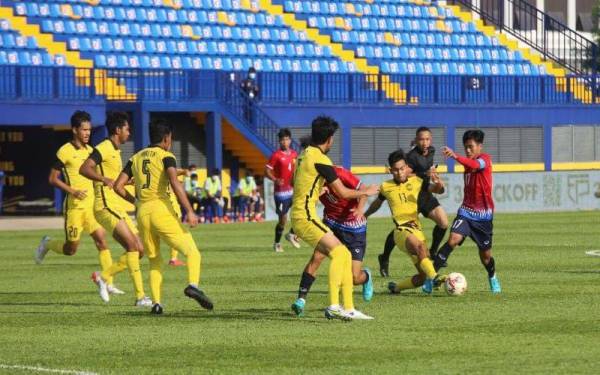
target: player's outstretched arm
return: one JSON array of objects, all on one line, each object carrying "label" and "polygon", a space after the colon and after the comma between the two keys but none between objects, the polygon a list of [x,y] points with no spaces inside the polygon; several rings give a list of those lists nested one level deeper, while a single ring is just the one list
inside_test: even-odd
[{"label": "player's outstretched arm", "polygon": [[125,188],[125,185],[127,185],[131,177],[124,169],[119,175],[117,179],[114,183],[113,189],[117,194],[130,203],[135,204],[135,197],[128,192]]},{"label": "player's outstretched arm", "polygon": [[367,218],[374,213],[378,211],[381,207],[384,201],[379,197],[373,201],[367,210],[364,214],[365,217]]},{"label": "player's outstretched arm", "polygon": [[89,158],[84,161],[80,168],[79,173],[83,176],[93,181],[100,182],[106,186],[112,189],[114,186],[114,181],[111,179],[101,175],[96,170],[97,163],[93,157],[94,156],[90,156]]},{"label": "player's outstretched arm", "polygon": [[188,222],[191,227],[198,225],[198,219],[191,205],[182,185],[177,178],[177,169],[174,167],[168,167],[165,171],[171,186],[172,191],[174,192],[178,200],[186,211],[186,217]]},{"label": "player's outstretched arm", "polygon": [[363,190],[358,190],[350,189],[345,186],[340,179],[336,177],[337,178],[333,182],[327,183],[330,189],[335,192],[335,194],[344,199],[361,199],[359,198],[375,195],[379,193],[379,187],[376,185],[369,185]]},{"label": "player's outstretched arm", "polygon": [[50,185],[54,186],[54,187],[58,188],[64,192],[73,196],[78,199],[83,199],[87,196],[87,192],[83,190],[78,190],[74,189],[70,186],[61,180],[60,176],[62,171],[52,168],[50,172],[48,180]]},{"label": "player's outstretched arm", "polygon": [[480,169],[481,167],[480,162],[476,159],[472,159],[456,154],[453,150],[446,146],[442,148],[442,151],[446,159],[452,158],[465,167],[467,167],[473,169]]}]

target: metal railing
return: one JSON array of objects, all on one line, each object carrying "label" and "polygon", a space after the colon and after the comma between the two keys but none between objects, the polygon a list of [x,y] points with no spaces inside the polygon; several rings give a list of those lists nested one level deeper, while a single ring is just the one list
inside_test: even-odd
[{"label": "metal railing", "polygon": [[541,11],[533,5],[523,0],[480,0],[476,2],[469,0],[450,0],[449,3],[463,6],[478,13],[484,22],[508,33],[541,53],[545,59],[551,59],[576,74],[595,74],[598,70],[597,60],[599,51],[597,45],[576,31],[570,28],[560,21]]},{"label": "metal railing", "polygon": [[[233,82],[230,73],[219,71],[187,70],[114,70],[104,71],[100,74],[92,69],[58,68],[19,66],[0,66],[0,101],[50,101],[58,103],[65,101],[135,101],[180,103],[187,102],[218,102],[224,104],[238,120],[248,122],[249,116],[246,109],[252,108],[252,122],[246,124],[266,139],[269,144],[276,144],[275,136],[271,135],[276,126],[260,106],[273,104],[292,105],[362,105],[395,106],[399,105],[390,98],[399,87],[406,91],[407,100],[400,105],[422,104],[439,105],[486,105],[552,105],[559,104],[578,105],[596,103],[600,85],[595,76],[577,75],[562,77],[546,76],[454,75],[390,75],[385,79],[378,75],[317,73],[258,73],[260,93],[256,101],[250,100],[239,88],[240,73],[236,73]],[[109,79],[118,82],[119,86],[106,84]],[[593,83],[591,91],[582,82]]]}]

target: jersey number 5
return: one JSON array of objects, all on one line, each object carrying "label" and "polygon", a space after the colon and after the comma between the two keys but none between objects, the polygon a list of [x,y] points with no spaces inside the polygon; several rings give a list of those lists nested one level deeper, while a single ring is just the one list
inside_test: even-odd
[{"label": "jersey number 5", "polygon": [[142,189],[146,189],[150,187],[151,177],[150,170],[149,172],[148,165],[150,164],[150,160],[148,159],[144,159],[142,163],[142,171],[146,177],[146,181],[142,187]]}]

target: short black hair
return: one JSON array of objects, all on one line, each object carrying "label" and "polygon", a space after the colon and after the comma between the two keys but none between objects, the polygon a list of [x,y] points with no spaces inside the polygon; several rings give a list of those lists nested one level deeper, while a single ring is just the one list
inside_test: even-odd
[{"label": "short black hair", "polygon": [[91,122],[91,115],[84,111],[78,110],[73,113],[73,114],[70,119],[71,127],[74,128],[79,128],[82,124],[84,122]]},{"label": "short black hair", "polygon": [[169,134],[173,134],[173,126],[164,120],[160,119],[151,122],[149,131],[150,139],[151,144],[156,144],[161,143],[164,138]]},{"label": "short black hair", "polygon": [[485,136],[483,131],[479,129],[476,129],[472,130],[467,130],[463,135],[463,144],[464,144],[469,140],[474,140],[476,143],[481,144],[484,142],[484,136]]},{"label": "short black hair", "polygon": [[300,144],[301,148],[305,149],[306,148],[311,144],[311,137],[308,135],[301,137],[299,141],[300,141]]},{"label": "short black hair", "polygon": [[432,133],[431,129],[429,127],[421,126],[423,127],[419,127],[416,131],[415,135],[418,136],[420,132],[426,131]]},{"label": "short black hair", "polygon": [[115,135],[118,128],[123,128],[127,123],[128,125],[129,117],[126,112],[109,112],[106,119],[105,124],[109,135]]},{"label": "short black hair", "polygon": [[313,120],[311,127],[311,137],[312,143],[316,145],[320,145],[326,143],[329,138],[333,136],[338,129],[339,125],[333,118],[326,116],[319,116]]},{"label": "short black hair", "polygon": [[220,175],[221,173],[220,169],[216,168],[215,167],[212,171],[212,175]]},{"label": "short black hair", "polygon": [[279,130],[278,135],[279,140],[283,139],[281,138],[290,137],[291,139],[291,132],[289,128],[283,128]]},{"label": "short black hair", "polygon": [[406,160],[405,154],[403,150],[399,149],[389,154],[388,159],[388,163],[391,168],[396,162],[403,160]]}]

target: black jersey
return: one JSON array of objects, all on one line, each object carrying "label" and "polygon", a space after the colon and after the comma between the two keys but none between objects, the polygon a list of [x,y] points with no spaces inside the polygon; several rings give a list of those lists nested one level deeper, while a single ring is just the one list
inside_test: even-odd
[{"label": "black jersey", "polygon": [[430,146],[427,156],[422,155],[419,151],[419,147],[415,147],[410,151],[406,154],[406,161],[408,165],[418,177],[422,178],[426,183],[426,187],[429,183],[429,178],[426,173],[434,164],[435,147]]}]

